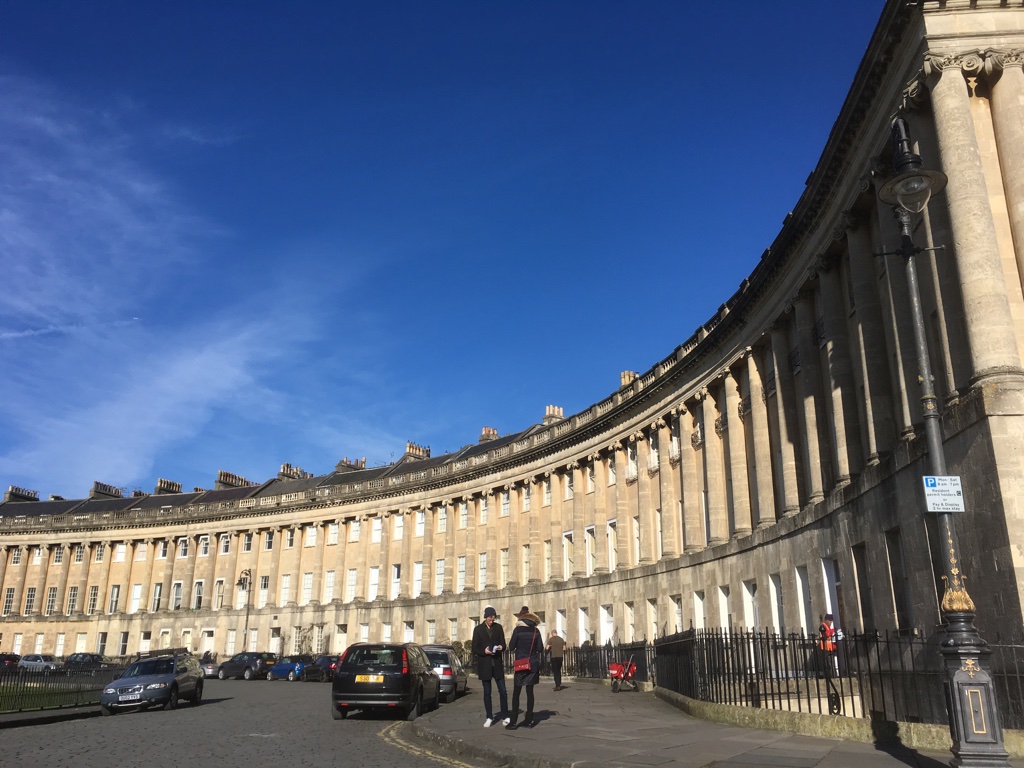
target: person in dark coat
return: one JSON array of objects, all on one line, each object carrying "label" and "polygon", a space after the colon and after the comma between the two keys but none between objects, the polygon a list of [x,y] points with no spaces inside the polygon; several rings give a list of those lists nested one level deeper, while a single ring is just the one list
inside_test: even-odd
[{"label": "person in dark coat", "polygon": [[529,611],[528,606],[524,606],[516,616],[518,621],[509,641],[508,648],[512,658],[516,660],[530,658],[530,670],[514,671],[514,684],[511,722],[506,722],[506,728],[512,730],[517,728],[516,720],[518,716],[521,688],[526,687],[526,711],[522,726],[532,728],[535,701],[534,694],[534,687],[539,681],[542,657],[544,650],[544,640],[537,626],[540,622],[539,617]]},{"label": "person in dark coat", "polygon": [[486,717],[484,727],[489,727],[496,721],[492,708],[491,685],[494,680],[500,697],[501,708],[499,715],[505,714],[504,723],[509,725],[507,692],[504,675],[503,658],[506,642],[502,625],[496,622],[496,610],[488,605],[484,612],[484,621],[474,629],[472,640],[472,652],[477,662],[477,673],[483,688],[483,697]]}]

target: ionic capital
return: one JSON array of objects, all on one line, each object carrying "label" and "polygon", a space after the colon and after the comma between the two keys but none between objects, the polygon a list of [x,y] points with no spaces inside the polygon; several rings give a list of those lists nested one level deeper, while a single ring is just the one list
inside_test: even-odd
[{"label": "ionic capital", "polygon": [[1012,68],[1024,69],[1024,49],[1019,49],[1004,51],[990,49],[985,52],[984,64],[986,73],[994,83],[1002,74],[1004,70]]},{"label": "ionic capital", "polygon": [[985,73],[985,65],[983,55],[979,50],[960,53],[947,54],[925,53],[923,71],[929,89],[933,89],[939,78],[948,71],[959,70],[960,74],[967,78],[976,78]]}]

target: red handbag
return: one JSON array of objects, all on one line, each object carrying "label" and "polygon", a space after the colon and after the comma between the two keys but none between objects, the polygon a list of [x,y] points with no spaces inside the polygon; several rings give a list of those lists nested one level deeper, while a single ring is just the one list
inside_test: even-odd
[{"label": "red handbag", "polygon": [[530,653],[527,657],[519,659],[520,658],[515,659],[513,663],[513,668],[515,672],[526,672],[531,671],[531,658],[533,645],[536,639],[536,629],[531,640]]}]

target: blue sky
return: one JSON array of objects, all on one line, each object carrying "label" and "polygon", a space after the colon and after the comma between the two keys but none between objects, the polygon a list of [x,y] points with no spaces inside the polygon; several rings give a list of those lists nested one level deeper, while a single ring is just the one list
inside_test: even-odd
[{"label": "blue sky", "polygon": [[883,0],[698,3],[680,0],[541,2],[129,2],[6,0],[0,6],[0,345],[0,483],[81,499],[96,481],[151,492],[158,477],[210,488],[220,468],[263,482],[285,461],[322,475],[345,455],[379,466],[400,457],[408,440],[444,453],[476,441],[485,424],[507,435],[540,421],[549,403],[575,414],[616,390],[621,370],[645,371],[689,337],[739,285],[774,238],[820,155],[881,11]]}]

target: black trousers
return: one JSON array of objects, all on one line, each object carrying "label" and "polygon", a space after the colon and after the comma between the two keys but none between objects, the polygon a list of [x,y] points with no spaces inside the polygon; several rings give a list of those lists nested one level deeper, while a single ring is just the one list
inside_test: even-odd
[{"label": "black trousers", "polygon": [[561,677],[563,661],[563,657],[551,657],[550,661],[551,663],[551,668],[554,681],[556,687],[561,687]]},{"label": "black trousers", "polygon": [[[525,721],[528,722],[532,720],[535,701],[533,684],[526,687],[526,701],[527,707],[525,715]],[[520,694],[523,686],[518,685],[514,685],[512,704],[512,711],[513,723],[517,719],[519,708]]]}]

